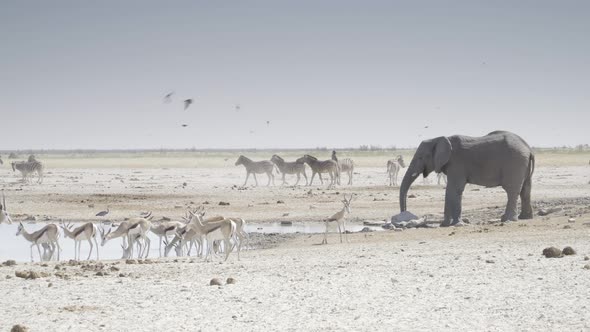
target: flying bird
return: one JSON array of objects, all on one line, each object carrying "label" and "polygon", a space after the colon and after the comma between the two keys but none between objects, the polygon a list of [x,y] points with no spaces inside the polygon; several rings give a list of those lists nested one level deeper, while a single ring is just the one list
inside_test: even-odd
[{"label": "flying bird", "polygon": [[423,127],[426,129],[428,129],[430,127],[427,125]]},{"label": "flying bird", "polygon": [[188,127],[188,124],[182,124],[182,127]]},{"label": "flying bird", "polygon": [[267,126],[269,126],[270,122],[271,121],[266,121]]},{"label": "flying bird", "polygon": [[172,102],[171,96],[172,97],[174,95],[174,91],[171,92],[165,95],[163,99],[164,103],[168,103]]},{"label": "flying bird", "polygon": [[236,112],[240,110],[241,108],[240,104],[236,104],[235,106],[235,110]]},{"label": "flying bird", "polygon": [[184,101],[184,110],[187,110],[189,106],[193,103],[193,99],[187,99],[185,100]]},{"label": "flying bird", "polygon": [[108,215],[110,211],[109,207],[108,206],[106,211],[101,211],[96,214],[96,216],[102,217]]}]

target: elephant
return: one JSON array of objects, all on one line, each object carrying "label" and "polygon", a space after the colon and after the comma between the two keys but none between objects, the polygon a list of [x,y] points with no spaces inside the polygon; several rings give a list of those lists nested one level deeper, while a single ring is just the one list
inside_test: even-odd
[{"label": "elephant", "polygon": [[[481,137],[473,137],[458,135],[446,137],[444,136],[422,141],[416,151],[414,156],[402,181],[399,198],[401,212],[407,211],[407,194],[411,185],[421,173],[426,178],[433,170],[437,173],[444,173],[447,177],[447,183],[445,195],[444,218],[441,226],[445,227],[458,224],[461,220],[462,194],[467,183],[488,187],[495,187],[500,186],[506,191],[508,200],[505,211],[501,218],[502,222],[534,218],[531,203],[531,183],[535,165],[535,157],[529,145],[520,137],[513,133],[505,131],[495,131]],[[521,199],[521,214],[517,217],[517,203],[519,194]]]}]

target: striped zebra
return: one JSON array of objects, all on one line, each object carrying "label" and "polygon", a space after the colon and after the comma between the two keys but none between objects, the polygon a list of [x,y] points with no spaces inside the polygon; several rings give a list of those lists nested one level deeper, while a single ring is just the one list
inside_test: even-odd
[{"label": "striped zebra", "polygon": [[275,167],[276,167],[274,163],[268,160],[260,161],[254,161],[242,155],[240,155],[238,159],[235,163],[236,166],[243,165],[246,169],[247,174],[246,179],[243,186],[246,186],[250,174],[253,174],[255,181],[257,187],[258,185],[256,174],[261,174],[266,173],[268,177],[268,181],[267,186],[269,186],[272,180],[274,186],[274,178],[273,171]]},{"label": "striped zebra", "polygon": [[[347,158],[340,160],[338,159],[336,155],[336,151],[332,151],[332,160],[338,162],[340,170],[340,173],[345,172],[348,176],[348,185],[352,185],[353,181],[354,163],[352,159]],[[338,174],[337,182],[340,186],[340,178],[341,174]]]},{"label": "striped zebra", "polygon": [[339,172],[339,166],[337,162],[333,160],[320,161],[316,158],[309,155],[305,155],[299,159],[295,162],[302,163],[307,163],[312,170],[312,176],[309,185],[312,185],[315,176],[317,173],[323,186],[323,182],[322,173],[328,173],[331,179],[330,186],[337,184],[337,180]]},{"label": "striped zebra", "polygon": [[387,171],[389,179],[389,184],[390,186],[394,186],[398,185],[397,181],[399,170],[406,167],[402,156],[398,155],[395,159],[388,160],[387,165]]},{"label": "striped zebra", "polygon": [[282,175],[283,186],[286,184],[285,177],[286,174],[297,174],[297,181],[295,184],[296,187],[300,181],[300,177],[302,173],[307,185],[308,184],[308,180],[307,176],[305,172],[305,163],[301,162],[302,163],[296,162],[285,162],[283,158],[275,154],[271,157],[271,161],[277,166]]},{"label": "striped zebra", "polygon": [[17,171],[18,170],[21,174],[24,182],[28,182],[30,177],[36,172],[38,176],[38,183],[42,183],[43,179],[43,173],[44,167],[42,163],[38,161],[34,161],[30,162],[26,161],[22,161],[20,162],[13,162],[11,163],[13,171]]}]

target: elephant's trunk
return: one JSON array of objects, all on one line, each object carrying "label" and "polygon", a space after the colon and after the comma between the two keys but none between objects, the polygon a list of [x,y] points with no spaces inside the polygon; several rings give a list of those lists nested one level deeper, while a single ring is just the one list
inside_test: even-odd
[{"label": "elephant's trunk", "polygon": [[399,201],[400,199],[400,212],[407,211],[407,194],[409,189],[411,185],[416,179],[419,176],[420,172],[416,172],[413,167],[410,166],[407,171],[402,181],[400,188]]}]

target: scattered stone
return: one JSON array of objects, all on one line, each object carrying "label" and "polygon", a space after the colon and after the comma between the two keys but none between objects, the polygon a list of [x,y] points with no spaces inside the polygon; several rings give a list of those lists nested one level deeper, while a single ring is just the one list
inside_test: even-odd
[{"label": "scattered stone", "polygon": [[416,198],[417,196],[413,194],[410,194],[409,196],[408,194],[408,198]]},{"label": "scattered stone", "polygon": [[539,210],[538,215],[541,216],[546,216],[553,213],[562,211],[562,208],[551,208],[549,209],[543,209]]},{"label": "scattered stone", "polygon": [[564,248],[562,252],[563,252],[564,255],[575,255],[576,253],[576,252],[572,247],[568,246]]},{"label": "scattered stone", "polygon": [[576,221],[576,219],[574,218],[569,218],[568,221],[570,223],[575,223]]},{"label": "scattered stone", "polygon": [[12,327],[10,331],[13,332],[28,332],[29,330],[26,326],[18,324]]},{"label": "scattered stone", "polygon": [[590,270],[590,264],[586,264],[584,267],[584,269]]},{"label": "scattered stone", "polygon": [[31,271],[15,271],[15,276],[21,278],[29,280],[30,279],[36,279],[41,278],[41,274],[37,273],[39,272]]},{"label": "scattered stone", "polygon": [[375,231],[373,230],[368,227],[365,227],[359,231],[362,233],[366,233],[373,232]]},{"label": "scattered stone", "polygon": [[290,226],[294,223],[291,221],[281,221],[281,225],[284,226]]},{"label": "scattered stone", "polygon": [[212,286],[221,286],[222,284],[220,280],[216,278],[215,278],[211,279],[211,280],[209,285]]},{"label": "scattered stone", "polygon": [[118,267],[112,266],[109,268],[111,272],[117,272],[121,270],[118,268]]},{"label": "scattered stone", "polygon": [[383,224],[381,227],[384,229],[389,230],[393,230],[391,229],[395,230],[396,227],[390,223],[385,223],[387,224]]},{"label": "scattered stone", "polygon": [[565,229],[571,229],[573,228],[569,225],[566,225],[562,228]]},{"label": "scattered stone", "polygon": [[289,216],[289,213],[285,213],[281,216],[285,217]]},{"label": "scattered stone", "polygon": [[590,257],[586,256],[584,257],[584,261],[586,261],[590,260]]},{"label": "scattered stone", "polygon": [[122,277],[126,277],[127,275],[123,273],[121,273],[117,276]]},{"label": "scattered stone", "polygon": [[231,204],[228,202],[220,201],[218,205],[221,206],[228,206]]},{"label": "scattered stone", "polygon": [[286,203],[282,200],[278,200],[277,203],[278,204],[284,204]]},{"label": "scattered stone", "polygon": [[229,277],[228,279],[227,277],[226,284],[236,284],[237,282],[237,280],[231,277]]},{"label": "scattered stone", "polygon": [[496,262],[493,260],[486,260],[485,262],[489,264],[493,264]]},{"label": "scattered stone", "polygon": [[103,271],[99,271],[94,275],[99,276],[107,276],[108,274],[107,272]]},{"label": "scattered stone", "polygon": [[543,255],[547,258],[559,258],[563,257],[562,251],[560,249],[553,247],[548,247],[543,250]]},{"label": "scattered stone", "polygon": [[138,261],[134,259],[128,259],[124,262],[127,264],[138,264]]},{"label": "scattered stone", "polygon": [[13,266],[17,265],[16,261],[14,260],[8,260],[4,262],[1,264],[4,266],[10,267],[8,266]]},{"label": "scattered stone", "polygon": [[205,205],[209,205],[211,203],[209,201],[205,201],[201,204]]}]

